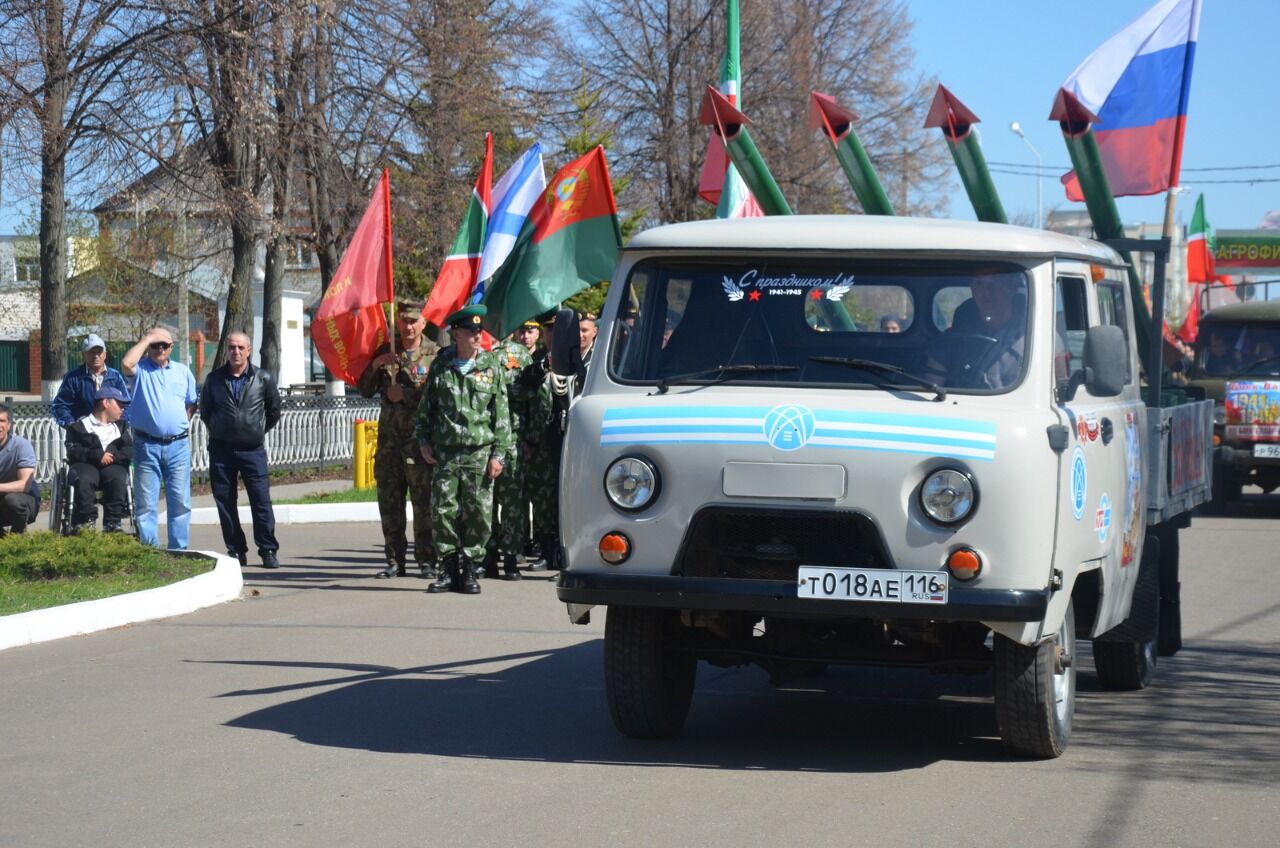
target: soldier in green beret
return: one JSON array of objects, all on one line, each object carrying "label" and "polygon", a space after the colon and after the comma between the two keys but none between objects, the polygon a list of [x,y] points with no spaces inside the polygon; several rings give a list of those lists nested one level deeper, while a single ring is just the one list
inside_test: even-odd
[{"label": "soldier in green beret", "polygon": [[479,345],[486,308],[478,304],[462,308],[445,319],[456,344],[442,350],[432,363],[422,394],[415,431],[422,459],[433,467],[434,540],[440,563],[437,579],[426,591],[433,593],[452,591],[475,595],[481,591],[476,572],[491,534],[493,481],[503,473],[505,460],[511,449],[511,434],[504,370],[497,356]]},{"label": "soldier in green beret", "polygon": [[406,525],[406,489],[413,504],[414,546],[415,559],[423,577],[435,579],[435,559],[431,521],[431,466],[422,462],[415,445],[414,426],[422,389],[439,347],[424,337],[425,321],[417,301],[397,301],[396,330],[399,342],[394,351],[388,343],[380,347],[359,380],[359,390],[364,397],[381,396],[375,469],[379,508],[383,533],[386,567],[377,577],[405,576],[407,552]]}]

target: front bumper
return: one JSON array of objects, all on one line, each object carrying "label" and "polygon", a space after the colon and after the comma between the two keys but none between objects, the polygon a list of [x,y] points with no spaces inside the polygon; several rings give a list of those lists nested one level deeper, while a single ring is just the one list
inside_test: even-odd
[{"label": "front bumper", "polygon": [[557,584],[557,596],[561,602],[585,605],[609,605],[716,611],[733,611],[794,617],[835,618],[916,619],[943,621],[992,621],[1031,622],[1043,620],[1051,594],[1050,590],[988,590],[952,585],[946,605],[903,604],[800,598],[796,596],[797,587],[781,581],[713,578],[595,572],[588,573],[562,572]]}]

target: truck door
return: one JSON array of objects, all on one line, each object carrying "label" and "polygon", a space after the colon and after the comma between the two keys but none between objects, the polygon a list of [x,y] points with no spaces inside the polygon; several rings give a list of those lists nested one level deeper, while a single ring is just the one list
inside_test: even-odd
[{"label": "truck door", "polygon": [[[1055,378],[1060,412],[1071,433],[1062,458],[1062,494],[1059,511],[1058,556],[1065,562],[1101,566],[1103,595],[1098,610],[1098,625],[1105,631],[1127,615],[1131,586],[1136,576],[1145,516],[1141,475],[1143,470],[1140,438],[1145,425],[1133,360],[1133,343],[1123,285],[1113,286],[1108,280],[1096,286],[1088,280],[1089,268],[1059,263],[1055,289]],[[1121,325],[1130,345],[1128,381],[1120,397],[1094,397],[1083,384],[1083,346],[1088,328],[1103,323]]]}]

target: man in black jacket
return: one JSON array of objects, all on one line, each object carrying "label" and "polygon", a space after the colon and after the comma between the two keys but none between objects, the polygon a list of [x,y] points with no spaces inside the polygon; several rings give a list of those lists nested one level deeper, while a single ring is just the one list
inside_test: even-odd
[{"label": "man in black jacket", "polygon": [[231,333],[227,340],[227,364],[209,373],[199,399],[199,414],[209,434],[210,481],[228,554],[236,557],[242,566],[247,565],[247,542],[238,517],[238,477],[243,480],[251,508],[255,541],[265,569],[279,568],[274,515],[269,489],[269,477],[264,437],[279,421],[281,410],[279,394],[269,373],[250,364],[251,339],[243,333]]},{"label": "man in black jacket", "polygon": [[102,489],[104,511],[103,530],[108,533],[121,532],[121,524],[127,512],[128,469],[133,455],[133,439],[128,424],[122,420],[123,407],[127,400],[124,394],[113,386],[105,385],[95,391],[92,413],[72,422],[66,429],[65,444],[74,493],[74,507],[71,520],[71,530],[94,526],[97,518],[95,495],[97,490]]}]

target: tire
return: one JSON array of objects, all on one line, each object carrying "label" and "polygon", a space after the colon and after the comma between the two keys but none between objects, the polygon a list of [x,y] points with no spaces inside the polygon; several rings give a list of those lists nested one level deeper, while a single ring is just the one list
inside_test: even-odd
[{"label": "tire", "polygon": [[605,688],[610,711],[614,724],[621,733],[632,738],[667,738],[679,732],[688,714],[696,675],[696,656],[673,645],[678,613],[668,610],[612,606],[608,609],[605,631]]},{"label": "tire", "polygon": [[1161,545],[1155,536],[1147,538],[1144,549],[1129,615],[1124,622],[1093,641],[1094,662],[1099,682],[1104,689],[1116,691],[1134,691],[1146,688],[1154,678],[1157,664],[1160,623],[1160,567]]},{"label": "tire", "polygon": [[1159,578],[1160,588],[1160,603],[1158,627],[1158,654],[1162,657],[1174,656],[1182,646],[1179,573],[1180,567],[1180,550],[1179,529],[1174,525],[1163,524],[1156,527],[1161,542]]},{"label": "tire", "polygon": [[1054,638],[1035,646],[1026,646],[998,634],[994,636],[994,687],[996,712],[1003,745],[1012,752],[1025,756],[1048,759],[1060,756],[1067,746],[1071,734],[1076,686],[1076,672],[1074,662],[1075,634],[1074,609],[1069,602],[1062,624]]}]

